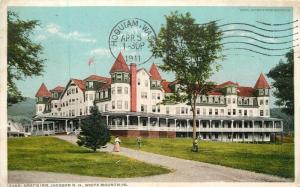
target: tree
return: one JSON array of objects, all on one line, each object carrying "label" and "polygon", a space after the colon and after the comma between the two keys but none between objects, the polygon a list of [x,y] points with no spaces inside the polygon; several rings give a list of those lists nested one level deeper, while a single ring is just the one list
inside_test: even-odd
[{"label": "tree", "polygon": [[285,54],[286,59],[286,63],[282,60],[280,60],[278,64],[273,68],[271,69],[267,75],[268,77],[273,79],[274,80],[273,84],[272,84],[275,89],[273,93],[274,95],[277,99],[274,103],[278,106],[281,107],[282,112],[283,112],[289,115],[293,115],[294,113],[294,73],[293,75],[294,70],[293,66],[294,62],[294,54],[293,50],[292,50]]},{"label": "tree", "polygon": [[220,66],[215,62],[224,57],[221,55],[222,47],[221,42],[222,32],[220,32],[215,22],[211,22],[204,24],[196,24],[190,13],[180,14],[177,12],[171,12],[171,15],[165,16],[167,24],[162,26],[157,38],[150,40],[150,44],[153,53],[156,58],[162,58],[163,64],[159,66],[163,71],[176,73],[175,74],[176,79],[181,86],[180,89],[176,90],[175,94],[165,99],[176,102],[187,102],[191,107],[193,115],[193,143],[196,139],[196,100],[199,95],[205,95],[212,89],[212,85],[207,81],[214,71],[218,71]]},{"label": "tree", "polygon": [[94,152],[102,146],[106,145],[106,143],[110,141],[110,132],[107,126],[103,120],[102,120],[97,107],[93,106],[91,109],[91,115],[86,118],[86,119],[82,120],[81,130],[82,130],[78,138],[77,145],[82,146],[92,149]]},{"label": "tree", "polygon": [[16,80],[21,80],[27,77],[37,76],[42,75],[44,64],[43,65],[44,60],[39,57],[42,53],[42,46],[39,44],[33,42],[30,36],[33,32],[34,28],[38,26],[39,24],[37,20],[32,20],[26,21],[20,20],[17,14],[13,12],[9,11],[8,14],[8,62],[8,66],[7,70],[8,76],[8,106],[19,102],[25,100],[21,93],[18,89],[15,83]]}]

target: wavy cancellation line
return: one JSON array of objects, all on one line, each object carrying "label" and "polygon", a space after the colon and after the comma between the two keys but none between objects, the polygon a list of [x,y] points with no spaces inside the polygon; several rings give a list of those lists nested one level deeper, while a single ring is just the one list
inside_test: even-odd
[{"label": "wavy cancellation line", "polygon": [[222,45],[233,44],[244,44],[249,45],[260,48],[265,50],[276,51],[291,49],[295,47],[299,46],[299,44],[294,46],[283,48],[269,48],[258,45],[248,42],[224,42],[226,43],[222,43]]},{"label": "wavy cancellation line", "polygon": [[274,56],[285,56],[286,53],[282,54],[272,54],[260,52],[255,50],[241,47],[234,47],[232,48],[227,48],[223,49],[223,51],[232,50],[241,50],[248,51],[259,54],[266,56],[271,56],[269,57]]},{"label": "wavy cancellation line", "polygon": [[288,35],[278,36],[270,36],[258,33],[254,31],[247,29],[229,29],[221,31],[221,33],[231,32],[240,31],[251,33],[255,34],[262,37],[269,38],[285,38],[293,36],[299,34],[297,33],[299,32]]},{"label": "wavy cancellation line", "polygon": [[284,23],[278,23],[276,24],[263,22],[261,21],[255,21],[258,23],[269,26],[279,26],[291,24],[298,22],[298,20],[293,21]]},{"label": "wavy cancellation line", "polygon": [[274,32],[292,31],[294,29],[298,27],[298,26],[288,28],[282,29],[267,29],[260,27],[256,26],[252,24],[238,22],[234,22],[232,23],[228,23],[220,25],[219,26],[219,27],[223,27],[233,25],[243,25],[258,29],[263,31]]},{"label": "wavy cancellation line", "polygon": [[300,39],[297,38],[293,40],[286,41],[280,42],[269,42],[265,41],[249,36],[236,35],[232,35],[230,36],[226,36],[222,37],[222,39],[231,38],[245,38],[252,39],[259,42],[266,44],[286,44],[291,43]]}]

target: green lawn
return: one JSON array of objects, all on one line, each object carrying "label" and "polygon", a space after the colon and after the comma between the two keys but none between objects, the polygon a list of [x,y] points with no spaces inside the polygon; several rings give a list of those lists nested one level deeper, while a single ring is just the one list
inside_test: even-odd
[{"label": "green lawn", "polygon": [[63,140],[60,140],[53,137],[32,137],[28,138],[20,138],[8,139],[8,166],[9,170],[26,170],[45,171],[67,173],[92,176],[109,177],[133,177],[154,175],[167,173],[171,170],[158,166],[152,165],[122,156],[99,152],[93,153],[87,149],[76,146]]},{"label": "green lawn", "polygon": [[[182,138],[171,139],[167,138],[142,138],[142,146],[141,150],[169,156],[215,164],[247,170],[290,178],[294,178],[294,144],[290,143],[278,144],[257,144],[235,143],[210,142],[206,141],[200,141],[200,152],[196,153],[190,152],[192,139]],[[121,146],[136,149],[138,149],[135,138],[121,138],[122,142]]]}]

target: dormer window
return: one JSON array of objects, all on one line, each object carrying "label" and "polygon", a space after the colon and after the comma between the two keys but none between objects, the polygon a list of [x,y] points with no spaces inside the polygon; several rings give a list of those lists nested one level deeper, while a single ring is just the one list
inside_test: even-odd
[{"label": "dormer window", "polygon": [[264,95],[264,90],[263,89],[259,89],[259,95]]},{"label": "dormer window", "polygon": [[93,82],[92,81],[88,81],[87,84],[88,89],[89,88],[93,88]]},{"label": "dormer window", "polygon": [[116,80],[122,80],[122,73],[117,73]]}]

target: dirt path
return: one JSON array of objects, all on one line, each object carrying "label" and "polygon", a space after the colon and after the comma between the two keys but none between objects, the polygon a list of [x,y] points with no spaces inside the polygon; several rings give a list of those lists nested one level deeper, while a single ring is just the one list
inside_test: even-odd
[{"label": "dirt path", "polygon": [[[291,182],[291,180],[265,174],[261,174],[248,171],[204,163],[196,161],[187,160],[155,154],[121,147],[121,152],[112,154],[118,154],[133,158],[145,162],[158,165],[162,165],[175,171],[168,174],[151,176],[147,177],[125,178],[121,179],[83,176],[68,174],[46,172],[26,171],[9,171],[9,183],[22,183],[45,182],[105,182],[109,181],[140,182],[216,182],[224,181],[237,182]],[[56,137],[75,144],[76,140],[76,136],[69,136],[65,135],[63,136],[56,136]],[[105,151],[112,152],[112,145],[108,144],[107,148],[100,151]]]}]

